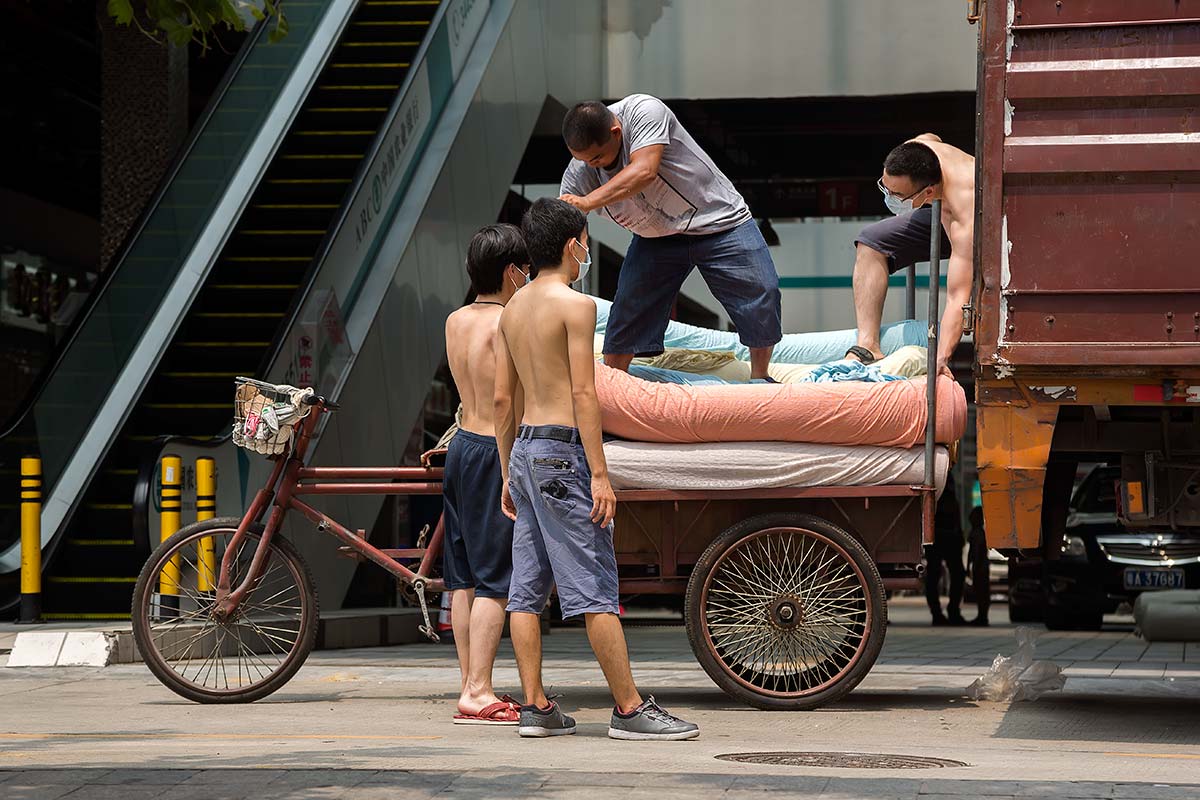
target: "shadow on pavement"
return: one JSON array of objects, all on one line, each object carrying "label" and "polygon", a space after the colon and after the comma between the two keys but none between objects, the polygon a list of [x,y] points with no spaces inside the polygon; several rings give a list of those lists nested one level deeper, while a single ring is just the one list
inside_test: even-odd
[{"label": "shadow on pavement", "polygon": [[1200,702],[1193,696],[1131,696],[1109,691],[1063,695],[1047,695],[1034,702],[1015,703],[1008,707],[994,735],[998,738],[1065,741],[1182,745],[1200,745]]},{"label": "shadow on pavement", "polygon": [[[270,768],[238,769],[181,769],[173,768],[0,770],[0,793],[8,800],[28,798],[89,797],[255,798],[259,800],[291,800],[295,798],[424,797],[449,796],[464,798],[593,797],[597,788],[641,790],[675,798],[785,796],[808,798],[908,798],[957,796],[978,798],[1051,797],[1176,800],[1197,797],[1200,785],[1134,783],[1001,781],[974,780],[964,777],[930,776],[926,770],[898,778],[895,772],[877,777],[844,777],[808,774],[754,774],[755,766],[742,771],[690,774],[639,772],[534,771],[508,767],[460,772],[424,770],[386,771],[343,769],[291,769],[274,765]],[[113,793],[114,787],[124,787],[125,791]]]}]

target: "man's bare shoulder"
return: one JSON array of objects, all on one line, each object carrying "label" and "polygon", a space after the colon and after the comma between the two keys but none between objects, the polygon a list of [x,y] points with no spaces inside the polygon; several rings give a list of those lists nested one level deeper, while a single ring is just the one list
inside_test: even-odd
[{"label": "man's bare shoulder", "polygon": [[[594,326],[596,317],[596,306],[594,301],[588,296],[565,287],[565,291],[561,296],[561,306],[564,317],[567,321],[575,323],[584,323]],[[555,296],[556,302],[560,298]]]},{"label": "man's bare shoulder", "polygon": [[481,313],[478,308],[468,305],[456,310],[447,316],[445,328],[447,337],[456,338],[466,336],[476,340],[481,334],[489,338],[495,335],[501,319],[501,314]]}]

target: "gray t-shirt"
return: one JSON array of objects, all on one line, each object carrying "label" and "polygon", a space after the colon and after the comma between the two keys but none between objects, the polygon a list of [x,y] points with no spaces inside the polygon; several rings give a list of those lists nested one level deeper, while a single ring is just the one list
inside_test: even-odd
[{"label": "gray t-shirt", "polygon": [[608,107],[622,126],[622,143],[617,162],[611,172],[589,166],[573,158],[563,175],[559,194],[588,195],[629,164],[630,153],[647,146],[665,144],[657,177],[642,192],[599,209],[620,225],[642,237],[659,237],[682,233],[697,235],[728,231],[750,219],[751,213],[742,196],[682,126],[673,113],[660,99],[644,94],[633,94]]}]

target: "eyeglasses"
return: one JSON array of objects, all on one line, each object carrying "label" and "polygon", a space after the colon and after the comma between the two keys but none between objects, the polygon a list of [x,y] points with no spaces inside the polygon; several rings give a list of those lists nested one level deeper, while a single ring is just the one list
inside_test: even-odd
[{"label": "eyeglasses", "polygon": [[881,192],[886,197],[893,197],[903,202],[907,201],[928,188],[931,184],[925,186],[904,197],[900,197],[889,190],[883,183],[881,178],[877,180],[877,186]]}]

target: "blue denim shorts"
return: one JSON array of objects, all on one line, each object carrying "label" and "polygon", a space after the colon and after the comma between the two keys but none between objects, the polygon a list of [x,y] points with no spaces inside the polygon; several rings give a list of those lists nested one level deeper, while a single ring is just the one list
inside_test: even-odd
[{"label": "blue denim shorts", "polygon": [[449,444],[445,465],[443,484],[444,516],[443,574],[447,590],[474,589],[477,596],[498,599],[508,597],[511,565],[513,523],[502,513],[500,497],[502,484],[499,453],[495,438],[459,430]]},{"label": "blue denim shorts", "polygon": [[681,234],[653,238],[633,237],[620,270],[617,290],[607,323],[603,353],[651,356],[664,352],[663,339],[673,304],[684,281],[693,268],[699,269],[713,295],[723,306],[737,330],[742,344],[752,348],[773,346],[781,340],[781,299],[778,276],[767,246],[755,221],[751,219],[729,231],[702,235]]},{"label": "blue denim shorts", "polygon": [[512,545],[512,574],[507,611],[540,614],[555,584],[564,619],[587,613],[619,613],[618,575],[611,528],[598,525],[590,519],[593,502],[590,488],[591,474],[576,428],[553,426],[553,430],[571,441],[543,438],[530,438],[531,430],[523,425],[514,444],[509,465],[509,487],[517,512]]}]

